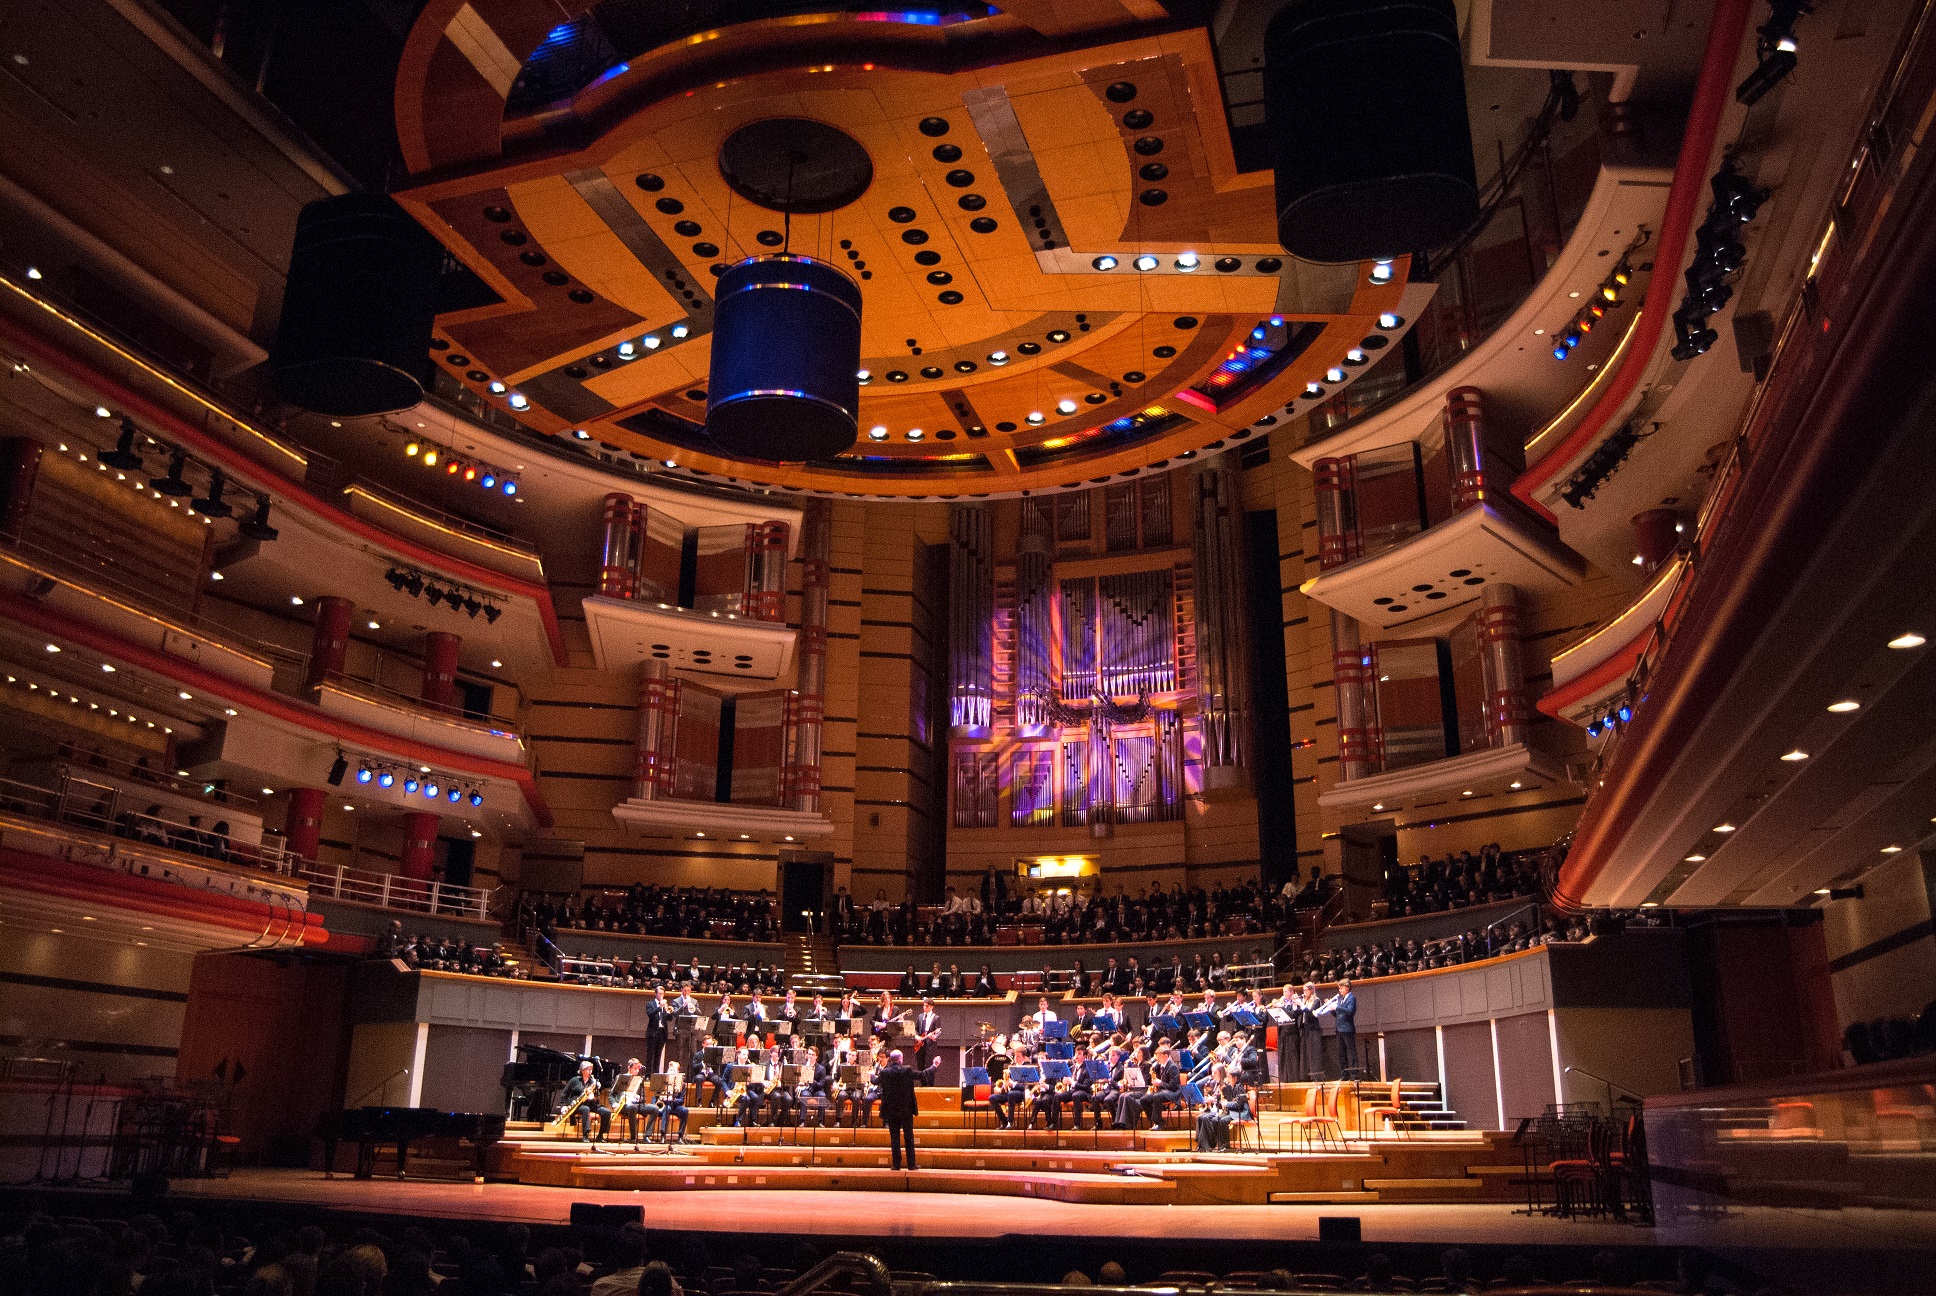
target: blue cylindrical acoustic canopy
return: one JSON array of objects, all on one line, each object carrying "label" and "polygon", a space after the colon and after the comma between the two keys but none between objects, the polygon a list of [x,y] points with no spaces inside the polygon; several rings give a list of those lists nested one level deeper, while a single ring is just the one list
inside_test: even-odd
[{"label": "blue cylindrical acoustic canopy", "polygon": [[708,388],[707,435],[727,454],[777,463],[828,459],[850,448],[857,440],[861,302],[859,286],[835,266],[802,255],[780,254],[746,259],[728,268],[718,279]]},{"label": "blue cylindrical acoustic canopy", "polygon": [[1478,216],[1477,185],[1465,96],[1463,58],[1453,0],[1303,0],[1279,11],[1266,30],[1264,84],[1267,127],[1271,138],[1280,242],[1292,255],[1321,263],[1388,258],[1438,247],[1462,234]]}]

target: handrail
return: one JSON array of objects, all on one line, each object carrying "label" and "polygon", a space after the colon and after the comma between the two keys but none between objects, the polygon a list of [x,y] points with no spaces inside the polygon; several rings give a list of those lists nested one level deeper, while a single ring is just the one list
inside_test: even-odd
[{"label": "handrail", "polygon": [[887,1266],[875,1255],[854,1251],[840,1251],[832,1254],[779,1289],[775,1296],[809,1296],[827,1286],[832,1279],[839,1277],[856,1277],[865,1281],[870,1289],[867,1296],[893,1296],[894,1284]]},{"label": "handrail", "polygon": [[63,742],[62,747],[72,749],[73,755],[56,754],[49,762],[65,768],[61,772],[70,777],[85,777],[90,775],[128,779],[148,784],[190,799],[204,800],[210,806],[234,809],[259,819],[261,807],[259,799],[226,787],[220,788],[220,800],[212,799],[209,790],[215,786],[204,780],[186,779],[162,769],[157,769],[69,744]]},{"label": "handrail", "polygon": [[295,873],[309,882],[310,894],[390,909],[488,921],[492,899],[500,888],[483,888],[457,885],[440,880],[410,878],[397,873],[361,869],[346,865],[334,865],[296,856]]},{"label": "handrail", "polygon": [[[520,727],[515,721],[494,715],[475,715],[454,704],[438,702],[392,688],[373,679],[353,675],[341,670],[331,670],[324,675],[323,683],[340,691],[360,695],[367,700],[411,710],[423,711],[486,733],[493,737],[523,738]],[[301,654],[301,659],[306,663],[309,655]]]}]

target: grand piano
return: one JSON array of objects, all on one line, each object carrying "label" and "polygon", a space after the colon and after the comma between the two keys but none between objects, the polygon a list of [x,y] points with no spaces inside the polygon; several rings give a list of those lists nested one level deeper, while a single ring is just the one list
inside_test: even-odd
[{"label": "grand piano", "polygon": [[397,1179],[406,1176],[411,1142],[435,1138],[452,1138],[470,1142],[474,1153],[473,1171],[475,1182],[483,1182],[486,1160],[490,1147],[503,1136],[507,1120],[503,1114],[450,1112],[432,1108],[369,1106],[326,1112],[318,1132],[325,1145],[325,1177],[333,1177],[337,1145],[343,1141],[354,1141],[358,1148],[355,1178],[372,1179],[379,1148],[390,1144],[397,1149]]},{"label": "grand piano", "polygon": [[578,1073],[580,1059],[575,1055],[540,1045],[520,1044],[517,1049],[521,1060],[505,1063],[499,1083],[506,1092],[506,1106],[514,1118],[541,1121],[549,1117],[565,1084]]}]

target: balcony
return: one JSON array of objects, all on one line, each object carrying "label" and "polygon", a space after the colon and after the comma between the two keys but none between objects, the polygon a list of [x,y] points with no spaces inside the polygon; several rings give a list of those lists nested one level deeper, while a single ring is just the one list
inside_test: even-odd
[{"label": "balcony", "polygon": [[375,682],[332,671],[316,691],[315,700],[322,711],[376,729],[447,750],[463,752],[493,760],[522,765],[528,759],[524,743],[514,722],[496,717],[470,715],[457,707],[436,703],[393,690]]},{"label": "balcony", "polygon": [[733,613],[717,613],[594,594],[582,600],[596,665],[605,672],[649,660],[667,661],[673,669],[705,673],[715,677],[773,682],[791,670],[799,632],[783,622],[755,620]]},{"label": "balcony", "polygon": [[1459,755],[1416,764],[1354,780],[1338,782],[1319,796],[1318,803],[1322,810],[1359,814],[1366,812],[1390,814],[1429,806],[1456,813],[1458,802],[1488,796],[1510,796],[1570,782],[1563,764],[1521,742],[1497,748],[1482,748]]},{"label": "balcony", "polygon": [[1682,556],[1664,565],[1637,600],[1618,616],[1551,659],[1553,687],[1537,702],[1539,711],[1584,727],[1627,693],[1629,682],[1646,651],[1660,639],[1670,612],[1687,590],[1683,578],[1690,560]]},{"label": "balcony", "polygon": [[1303,594],[1381,631],[1425,635],[1446,628],[1473,611],[1487,582],[1505,583],[1525,592],[1550,592],[1577,584],[1586,575],[1586,563],[1520,510],[1481,504],[1418,532],[1402,543],[1324,572],[1300,585]]}]

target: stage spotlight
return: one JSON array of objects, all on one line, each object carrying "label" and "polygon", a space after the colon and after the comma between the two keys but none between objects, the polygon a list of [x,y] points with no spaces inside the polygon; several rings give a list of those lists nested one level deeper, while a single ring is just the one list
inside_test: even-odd
[{"label": "stage spotlight", "polygon": [[367,766],[359,766],[356,776],[357,783],[362,784],[368,784],[372,782],[374,778],[374,772]]},{"label": "stage spotlight", "polygon": [[1617,713],[1619,721],[1623,724],[1630,722],[1632,718],[1632,709],[1630,704],[1623,703]]},{"label": "stage spotlight", "polygon": [[402,592],[406,582],[406,574],[399,569],[392,567],[386,573],[385,579],[395,591]]},{"label": "stage spotlight", "polygon": [[120,424],[120,433],[115,449],[97,456],[98,461],[110,467],[126,471],[138,470],[144,465],[141,456],[135,452],[134,447],[138,431],[132,421],[124,417]]},{"label": "stage spotlight", "polygon": [[508,496],[515,496],[518,492],[518,483],[514,480],[508,480],[503,483],[502,489],[504,494]]},{"label": "stage spotlight", "polygon": [[478,807],[482,805],[483,799],[482,793],[474,789],[469,794],[469,802],[471,806]]},{"label": "stage spotlight", "polygon": [[1756,103],[1792,72],[1797,64],[1797,57],[1792,40],[1787,42],[1788,48],[1776,48],[1760,61],[1755,69],[1738,87],[1735,95],[1737,102],[1745,106],[1751,106]]},{"label": "stage spotlight", "polygon": [[405,777],[403,786],[404,790],[407,794],[414,794],[418,791],[419,783],[415,776],[411,775]]},{"label": "stage spotlight", "polygon": [[447,799],[454,804],[459,802],[462,797],[462,793],[459,788],[453,787],[447,791]]},{"label": "stage spotlight", "polygon": [[486,470],[480,478],[480,486],[486,489],[492,489],[496,484],[497,479],[493,472]]},{"label": "stage spotlight", "polygon": [[271,501],[267,495],[258,498],[257,510],[254,516],[238,526],[239,533],[247,538],[267,543],[275,541],[279,535],[278,530],[270,524]]},{"label": "stage spotlight", "polygon": [[445,591],[439,586],[432,584],[425,587],[424,598],[432,607],[440,605],[445,597]]},{"label": "stage spotlight", "polygon": [[424,785],[423,791],[426,798],[434,799],[439,795],[441,790],[438,784],[433,781],[427,781]]},{"label": "stage spotlight", "polygon": [[404,583],[406,590],[413,598],[421,596],[424,586],[423,578],[417,572],[409,572],[406,576]]},{"label": "stage spotlight", "polygon": [[487,605],[483,609],[484,615],[488,623],[494,625],[502,614],[502,609],[494,605]]},{"label": "stage spotlight", "polygon": [[223,496],[226,486],[225,476],[218,470],[211,470],[208,491],[204,497],[193,499],[190,504],[191,510],[212,518],[226,518],[232,516],[233,508],[223,500]]},{"label": "stage spotlight", "polygon": [[473,596],[466,595],[463,601],[463,608],[473,620],[477,617],[482,608],[481,602]]},{"label": "stage spotlight", "polygon": [[348,767],[347,758],[343,754],[338,753],[327,776],[327,783],[332,786],[340,786],[347,772]]},{"label": "stage spotlight", "polygon": [[378,775],[377,780],[379,786],[386,789],[391,788],[395,782],[395,776],[392,771],[385,769]]},{"label": "stage spotlight", "polygon": [[165,476],[149,480],[149,485],[151,489],[172,497],[184,497],[192,494],[192,489],[183,476],[186,464],[186,453],[178,448],[170,458],[168,470]]}]

